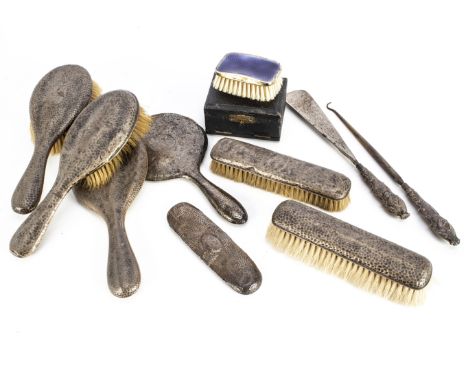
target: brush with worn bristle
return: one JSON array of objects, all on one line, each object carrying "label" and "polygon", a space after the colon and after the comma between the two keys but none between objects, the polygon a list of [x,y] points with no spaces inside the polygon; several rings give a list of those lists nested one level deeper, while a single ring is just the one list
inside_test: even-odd
[{"label": "brush with worn bristle", "polygon": [[82,181],[89,187],[94,187],[106,184],[124,160],[125,153],[130,151],[142,135],[149,130],[151,120],[139,105],[137,98],[131,92],[119,90],[104,94],[86,106],[70,127],[66,135],[60,159],[59,170],[55,183],[45,198],[23,223],[15,233],[10,242],[10,251],[18,257],[24,257],[34,252],[47,228],[59,204],[73,186]]},{"label": "brush with worn bristle", "polygon": [[349,204],[349,194],[351,182],[346,176],[335,171],[306,162],[257,146],[229,138],[223,138],[216,143],[210,153],[212,160],[211,169],[216,174],[294,199],[309,203],[330,211],[341,211]]},{"label": "brush with worn bristle", "polygon": [[267,238],[275,247],[304,262],[336,275],[359,287],[399,303],[413,305],[423,302],[425,288],[430,280],[432,272],[432,266],[428,259],[416,253],[313,208],[294,201],[284,201],[274,211],[271,224],[268,230]]},{"label": "brush with worn bristle", "polygon": [[213,88],[222,92],[239,97],[246,98],[262,102],[268,102],[274,99],[281,89],[283,82],[281,75],[281,67],[279,63],[262,57],[240,53],[230,53],[225,55],[218,65],[216,69],[212,84]]},{"label": "brush with worn bristle", "polygon": [[446,240],[452,245],[458,245],[460,241],[456,234],[455,230],[451,224],[444,218],[411,187],[410,187],[396,171],[371,144],[337,111],[329,106],[327,103],[327,108],[334,113],[366,150],[377,162],[381,167],[395,182],[401,186],[407,195],[411,202],[416,208],[418,212],[433,233],[437,236]]},{"label": "brush with worn bristle", "polygon": [[47,159],[50,153],[55,154],[60,152],[62,147],[64,138],[67,130],[84,107],[99,96],[100,92],[99,86],[94,82],[86,69],[77,65],[66,65],[55,68],[45,75],[36,86],[30,100],[30,131],[34,146],[33,155],[26,169],[13,194],[11,202],[13,210],[18,213],[26,214],[32,211],[38,204],[41,196]]}]

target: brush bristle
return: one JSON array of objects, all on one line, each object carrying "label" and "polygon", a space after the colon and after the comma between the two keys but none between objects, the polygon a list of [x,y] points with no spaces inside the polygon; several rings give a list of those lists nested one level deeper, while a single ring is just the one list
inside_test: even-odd
[{"label": "brush bristle", "polygon": [[277,79],[270,85],[263,85],[248,83],[233,79],[228,78],[215,74],[212,85],[214,89],[236,96],[264,102],[268,102],[274,99],[281,89],[283,81],[281,77]]},{"label": "brush bristle", "polygon": [[100,86],[94,81],[93,80],[92,85],[91,99],[90,103],[91,102],[95,100],[100,96],[102,92]]},{"label": "brush bristle", "polygon": [[85,186],[89,189],[93,189],[101,187],[108,183],[112,177],[122,164],[126,157],[132,152],[144,135],[148,133],[152,122],[151,117],[145,113],[144,109],[140,107],[136,123],[134,128],[127,142],[117,155],[110,161],[105,164],[98,169],[86,176],[83,180]]},{"label": "brush bristle", "polygon": [[[66,133],[63,133],[55,142],[51,149],[49,153],[51,155],[55,155],[60,153],[62,149]],[[92,83],[92,89],[90,101],[91,102],[98,98],[101,93],[101,89],[98,84],[94,81]],[[34,131],[32,127],[32,123],[30,123],[30,128],[31,138],[34,144],[35,141],[35,136]]]},{"label": "brush bristle", "polygon": [[221,163],[215,160],[211,161],[211,170],[215,173],[238,182],[242,182],[262,189],[282,195],[286,197],[314,205],[329,211],[340,211],[346,208],[350,201],[349,195],[340,200],[331,199],[299,188],[295,186],[287,185],[264,177],[260,175],[256,174]]},{"label": "brush bristle", "polygon": [[330,251],[298,237],[270,223],[267,234],[268,241],[275,247],[291,256],[308,264],[344,279],[356,286],[398,303],[408,305],[417,305],[423,302],[425,295],[425,289],[415,290],[367,269],[352,262]]}]

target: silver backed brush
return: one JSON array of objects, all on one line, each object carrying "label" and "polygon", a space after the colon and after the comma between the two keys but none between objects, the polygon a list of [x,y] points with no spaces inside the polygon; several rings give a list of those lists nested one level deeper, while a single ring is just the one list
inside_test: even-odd
[{"label": "silver backed brush", "polygon": [[416,304],[422,302],[424,290],[430,280],[432,272],[432,266],[428,259],[414,252],[304,204],[289,200],[281,203],[274,211],[267,236],[269,240],[275,247],[304,262],[336,275],[359,287],[380,295],[393,301],[406,304]]},{"label": "silver backed brush", "polygon": [[60,159],[59,170],[54,184],[48,194],[35,210],[31,213],[14,234],[10,242],[10,251],[18,257],[22,257],[32,254],[40,243],[55,212],[63,199],[74,185],[81,181],[85,182],[87,187],[96,187],[105,185],[121,165],[125,154],[131,152],[137,140],[148,131],[151,120],[139,106],[137,98],[130,92],[119,90],[107,93],[90,103],[79,115],[68,130],[65,138]]},{"label": "silver backed brush", "polygon": [[445,219],[413,189],[409,186],[395,170],[369,142],[339,113],[328,105],[327,108],[335,114],[366,150],[376,161],[381,167],[395,182],[401,186],[407,195],[411,202],[416,208],[418,212],[433,233],[438,236],[446,240],[452,245],[458,245],[460,241],[454,229],[449,222]]},{"label": "silver backed brush", "polygon": [[303,90],[297,90],[287,93],[287,103],[293,111],[294,111],[310,126],[320,135],[324,138],[342,153],[345,157],[349,159],[357,169],[368,187],[376,198],[387,212],[404,219],[409,216],[406,206],[403,200],[395,194],[369,170],[359,162],[321,109],[314,100],[310,94]]},{"label": "silver backed brush", "polygon": [[42,78],[36,86],[30,100],[30,130],[32,139],[34,143],[34,151],[31,159],[12,196],[11,204],[14,211],[23,214],[30,213],[38,204],[41,196],[47,159],[50,153],[56,154],[61,151],[66,131],[85,106],[98,97],[100,90],[86,69],[77,65],[65,65],[53,69]]},{"label": "silver backed brush", "polygon": [[108,287],[113,294],[118,297],[129,297],[138,290],[141,278],[138,263],[127,236],[125,226],[125,215],[128,208],[142,187],[147,173],[148,163],[146,149],[140,142],[121,167],[107,184],[97,189],[89,189],[84,183],[78,183],[73,190],[77,199],[80,204],[102,216],[108,225],[109,241],[107,275]]},{"label": "silver backed brush", "polygon": [[347,207],[350,199],[349,194],[352,182],[344,175],[329,169],[275,152],[252,144],[228,138],[223,138],[216,143],[210,153],[212,160],[211,167],[212,171],[222,176],[291,198],[313,204],[330,211],[340,211]]}]

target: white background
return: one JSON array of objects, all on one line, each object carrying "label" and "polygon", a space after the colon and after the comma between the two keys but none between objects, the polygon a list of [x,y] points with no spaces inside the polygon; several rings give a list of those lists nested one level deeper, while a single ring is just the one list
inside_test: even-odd
[{"label": "white background", "polygon": [[[0,380],[5,382],[38,380],[57,381],[396,381],[466,381],[468,261],[466,254],[466,143],[468,90],[466,43],[468,28],[464,1],[345,1],[273,2],[236,1],[227,3],[133,1],[93,2],[13,1],[0,5],[0,124],[2,132],[0,206]],[[106,284],[107,230],[102,219],[78,205],[73,195],[69,195],[60,207],[38,251],[27,259],[19,259],[8,253],[8,240],[24,219],[10,210],[10,197],[33,152],[28,129],[28,101],[35,84],[49,69],[72,62],[86,67],[104,91],[120,88],[132,90],[149,113],[174,112],[187,115],[203,125],[203,106],[215,64],[229,50],[253,53],[281,61],[290,89],[306,88],[322,107],[329,101],[385,155],[403,177],[453,224],[463,243],[454,248],[433,236],[410,205],[411,217],[403,222],[386,214],[368,192],[355,169],[287,109],[281,142],[249,141],[347,174],[353,182],[350,208],[336,216],[427,256],[435,267],[425,306],[414,308],[399,306],[355,288],[334,277],[308,267],[272,249],[263,238],[272,213],[282,197],[210,174],[208,155],[201,166],[204,174],[243,203],[250,216],[245,226],[233,226],[219,217],[197,188],[185,179],[146,184],[127,214],[127,231],[142,272],[142,287],[133,297],[121,300],[111,296]],[[256,294],[245,296],[233,292],[168,228],[166,214],[170,207],[181,201],[190,202],[206,213],[252,257],[263,273],[263,284]],[[402,193],[333,116],[329,116],[358,158],[403,197]],[[47,168],[45,190],[49,189],[57,172],[58,157],[52,157]],[[209,136],[209,151],[219,137]]]}]

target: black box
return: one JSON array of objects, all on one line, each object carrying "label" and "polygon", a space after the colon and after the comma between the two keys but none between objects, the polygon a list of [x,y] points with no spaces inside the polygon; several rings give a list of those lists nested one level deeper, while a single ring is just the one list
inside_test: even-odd
[{"label": "black box", "polygon": [[206,133],[210,134],[217,134],[241,137],[262,139],[278,141],[281,135],[281,130],[286,103],[287,83],[287,79],[283,77],[283,82],[282,87],[275,99],[269,102],[261,102],[235,96],[218,91],[211,86],[204,107]]}]

